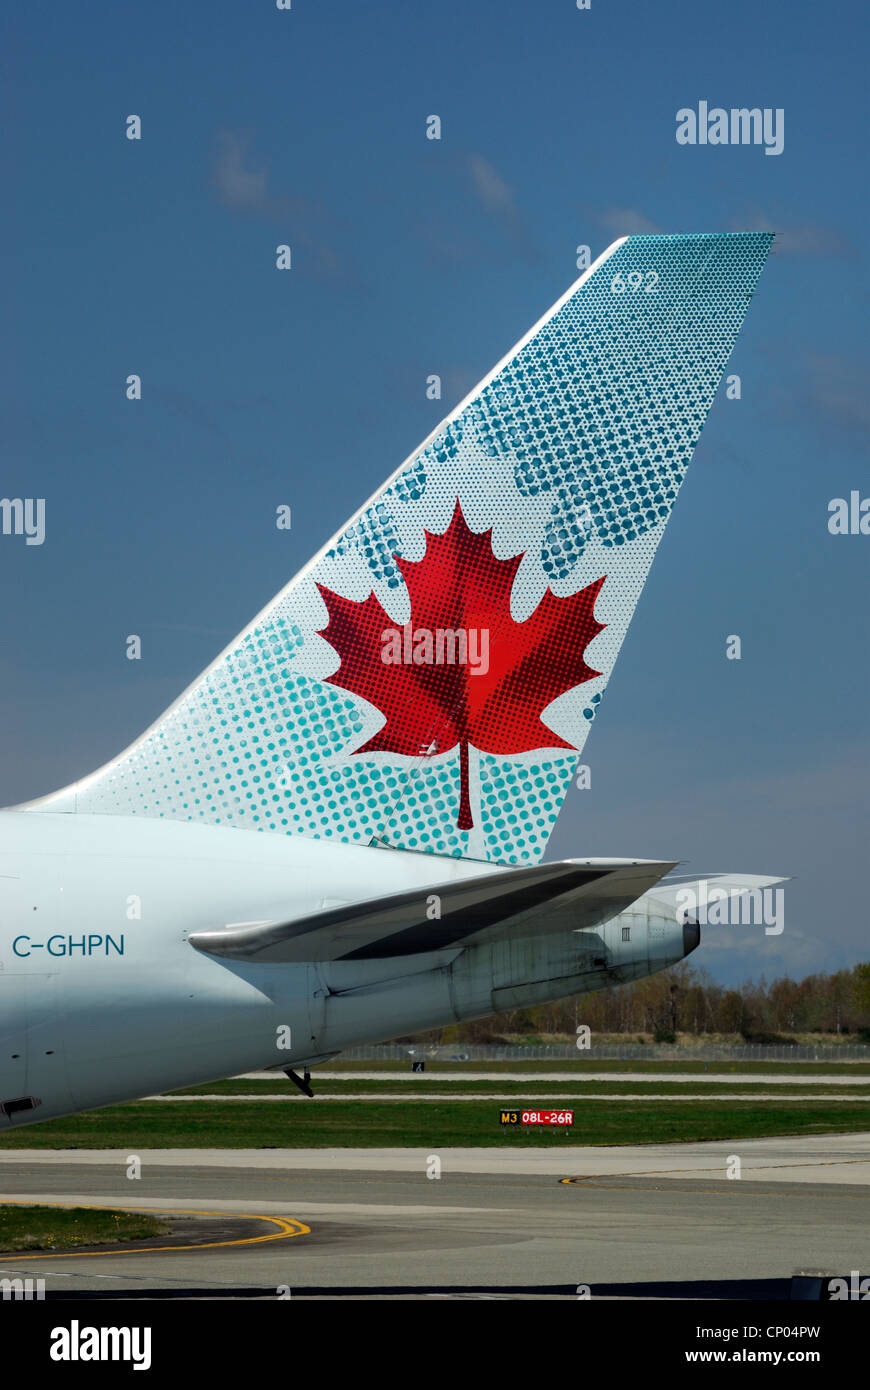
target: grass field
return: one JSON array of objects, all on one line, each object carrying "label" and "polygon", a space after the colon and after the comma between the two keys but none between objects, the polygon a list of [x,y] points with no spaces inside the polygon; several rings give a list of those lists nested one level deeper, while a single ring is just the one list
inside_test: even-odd
[{"label": "grass field", "polygon": [[869,1106],[838,1101],[736,1101],[730,1104],[682,1101],[573,1104],[575,1124],[569,1129],[501,1127],[498,1096],[489,1101],[457,1103],[439,1099],[406,1105],[399,1103],[336,1101],[321,1105],[303,1098],[290,1105],[271,1105],[255,1102],[139,1102],[5,1132],[0,1139],[1,1149],[124,1148],[131,1152],[149,1148],[425,1147],[430,1152],[439,1146],[525,1146],[616,1145],[860,1131],[870,1128]]},{"label": "grass field", "polygon": [[[312,1074],[315,1091],[326,1103],[300,1096],[280,1071],[261,1078],[234,1078],[177,1091],[171,1101],[150,1098],[65,1119],[3,1131],[0,1148],[220,1148],[377,1147],[618,1145],[816,1133],[859,1132],[870,1129],[870,1067],[862,1063],[708,1063],[673,1061],[594,1062],[580,1058],[576,1061],[428,1062],[425,1075],[412,1075],[409,1062],[333,1062]],[[501,1107],[574,1109],[575,1124],[569,1129],[500,1126]],[[652,1072],[686,1079],[645,1081],[640,1078]],[[546,1081],[542,1072],[569,1074],[568,1081]],[[286,1103],[263,1102],[265,1096],[286,1097]],[[589,1072],[606,1073],[605,1080],[587,1080]],[[360,1072],[377,1072],[377,1079],[359,1077]],[[470,1079],[469,1073],[487,1073],[484,1080]],[[226,1100],[195,1099],[219,1095]]]},{"label": "grass field", "polygon": [[83,1208],[61,1208],[10,1204],[0,1206],[0,1254],[24,1251],[55,1251],[144,1239],[164,1233],[170,1229],[166,1223],[143,1214]]}]

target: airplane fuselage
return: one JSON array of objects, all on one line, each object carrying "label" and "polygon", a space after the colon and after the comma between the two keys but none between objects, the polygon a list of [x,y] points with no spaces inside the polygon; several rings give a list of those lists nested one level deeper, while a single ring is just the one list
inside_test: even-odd
[{"label": "airplane fuselage", "polygon": [[158,820],[9,811],[0,813],[0,1129],[260,1068],[300,1066],[361,1044],[553,999],[644,976],[683,958],[684,936],[668,905],[647,894],[626,911],[595,928],[521,937],[386,959],[265,964],[214,959],[188,943],[192,932],[305,916],[334,906],[417,889],[502,871],[498,866],[310,839]]}]

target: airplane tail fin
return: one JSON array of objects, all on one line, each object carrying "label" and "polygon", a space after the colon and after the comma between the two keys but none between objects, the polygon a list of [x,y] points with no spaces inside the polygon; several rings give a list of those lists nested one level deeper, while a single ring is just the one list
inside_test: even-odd
[{"label": "airplane tail fin", "polygon": [[342,839],[513,864],[536,863],[542,856],[773,238],[767,232],[713,235],[630,236],[613,244],[233,643],[128,750],[81,782],[36,802],[40,809],[160,817]]}]

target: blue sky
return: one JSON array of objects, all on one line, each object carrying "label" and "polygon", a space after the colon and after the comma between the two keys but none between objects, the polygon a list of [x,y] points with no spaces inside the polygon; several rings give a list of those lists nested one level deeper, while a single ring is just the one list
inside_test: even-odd
[{"label": "blue sky", "polygon": [[[578,243],[597,253],[625,232],[775,229],[780,235],[732,360],[744,396],[716,401],[584,755],[593,788],[569,794],[548,855],[632,854],[680,858],[692,869],[790,873],[783,936],[711,929],[696,960],[722,979],[840,967],[868,957],[863,862],[868,831],[867,574],[870,537],[828,535],[828,501],[856,489],[868,497],[866,81],[867,11],[859,5],[593,1],[588,13],[566,0],[406,3],[296,0],[288,13],[263,0],[182,8],[155,0],[147,6],[21,7],[5,21],[5,301],[2,495],[47,498],[47,540],[40,548],[0,536],[3,665],[0,805],[61,787],[114,755],[164,708],[573,281]],[[698,104],[784,108],[785,151],[768,157],[760,147],[678,147],[674,113]],[[293,272],[274,271],[274,247],[293,245]],[[125,660],[127,633],[143,635],[144,660]],[[143,402],[124,399],[128,373],[143,376]],[[274,529],[277,504],[293,507],[292,532]],[[442,374],[444,400],[425,399],[428,373]],[[127,114],[142,116],[142,141],[124,138]],[[742,636],[742,661],[725,661],[725,638]],[[442,141],[424,139],[428,114],[442,116]]]}]

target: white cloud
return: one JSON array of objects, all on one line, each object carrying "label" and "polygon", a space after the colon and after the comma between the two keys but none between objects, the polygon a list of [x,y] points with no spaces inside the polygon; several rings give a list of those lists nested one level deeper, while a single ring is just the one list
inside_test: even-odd
[{"label": "white cloud", "polygon": [[770,217],[764,210],[755,208],[731,219],[730,229],[734,231],[769,231],[775,233],[774,250],[781,255],[828,255],[843,256],[852,254],[853,248],[847,238],[835,228],[809,223],[790,225],[787,216]]},{"label": "white cloud", "polygon": [[234,132],[222,132],[220,136],[220,147],[213,171],[214,183],[220,197],[228,205],[254,212],[267,213],[273,210],[274,200],[269,197],[267,186],[267,170],[246,167],[248,140]]},{"label": "white cloud", "polygon": [[637,209],[625,207],[611,207],[597,214],[597,220],[602,227],[618,236],[659,234],[664,230]]},{"label": "white cloud", "polygon": [[479,155],[473,153],[468,156],[468,167],[474,189],[481,203],[491,212],[508,216],[512,221],[517,215],[513,192],[489,162]]}]

